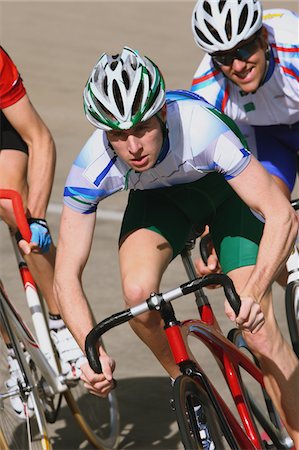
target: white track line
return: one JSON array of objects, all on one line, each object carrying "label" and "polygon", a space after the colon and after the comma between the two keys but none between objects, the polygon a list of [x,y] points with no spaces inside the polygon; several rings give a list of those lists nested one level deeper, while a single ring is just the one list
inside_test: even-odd
[{"label": "white track line", "polygon": [[[98,208],[97,215],[99,217],[105,220],[109,220],[117,222],[121,222],[123,217],[123,213],[121,212],[109,210],[99,210]],[[57,203],[50,203],[47,208],[47,212],[53,214],[61,214],[62,210],[62,205],[61,205]]]}]

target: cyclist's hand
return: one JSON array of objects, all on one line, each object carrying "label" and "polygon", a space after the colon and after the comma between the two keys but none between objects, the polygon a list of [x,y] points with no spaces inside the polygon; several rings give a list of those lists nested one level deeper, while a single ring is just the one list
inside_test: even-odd
[{"label": "cyclist's hand", "polygon": [[106,397],[109,393],[115,386],[115,381],[113,378],[113,372],[115,368],[115,361],[106,354],[103,354],[100,359],[102,367],[103,373],[99,374],[95,373],[89,365],[88,362],[83,363],[80,368],[81,372],[81,379],[84,383],[85,387],[89,390],[89,392],[100,397]]},{"label": "cyclist's hand", "polygon": [[[218,258],[216,254],[214,247],[211,254],[208,256],[207,266],[202,259],[202,258],[195,259],[195,261],[194,262],[197,274],[201,277],[212,273],[222,273],[221,268],[219,264]],[[214,289],[219,287],[219,285],[211,285],[207,288]]]},{"label": "cyclist's hand", "polygon": [[19,241],[19,245],[25,254],[34,253],[44,253],[48,252],[52,241],[51,237],[46,220],[42,219],[34,218],[29,218],[28,221],[30,228],[32,234],[30,243],[29,243],[22,239],[21,240],[17,233],[17,240]]},{"label": "cyclist's hand", "polygon": [[236,323],[237,327],[241,329],[249,332],[254,333],[258,332],[264,324],[265,320],[260,304],[251,297],[241,297],[241,306],[240,311],[238,316],[234,313],[227,300],[225,303],[225,312],[228,318]]}]

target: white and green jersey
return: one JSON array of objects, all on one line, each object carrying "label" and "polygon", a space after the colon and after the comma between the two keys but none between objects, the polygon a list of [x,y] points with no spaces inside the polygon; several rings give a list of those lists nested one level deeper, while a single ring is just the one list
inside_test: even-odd
[{"label": "white and green jersey", "polygon": [[297,123],[299,119],[299,16],[294,12],[282,9],[264,10],[263,24],[267,27],[270,50],[270,57],[268,69],[262,84],[255,93],[244,94],[239,87],[223,75],[222,71],[215,68],[210,55],[206,54],[195,73],[191,90],[202,96],[220,110],[237,122],[239,126],[246,125],[269,126],[285,124],[289,125]]},{"label": "white and green jersey", "polygon": [[140,190],[162,188],[195,181],[212,172],[220,172],[227,179],[231,179],[243,171],[250,161],[250,154],[241,140],[242,136],[237,136],[238,130],[230,119],[217,111],[214,107],[198,96],[188,91],[173,91],[167,93],[167,133],[157,163],[151,169],[140,173],[133,170],[116,155],[107,139],[106,133],[98,129],[91,135],[74,162],[67,179],[64,194],[64,201],[67,206],[83,214],[94,213],[99,201],[119,191],[127,189]]}]

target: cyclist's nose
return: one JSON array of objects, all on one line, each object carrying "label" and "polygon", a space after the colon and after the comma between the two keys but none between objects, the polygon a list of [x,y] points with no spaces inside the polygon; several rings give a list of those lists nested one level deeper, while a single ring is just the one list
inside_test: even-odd
[{"label": "cyclist's nose", "polygon": [[242,71],[246,66],[246,61],[238,60],[240,59],[235,58],[233,61],[232,66],[235,71],[238,72]]},{"label": "cyclist's nose", "polygon": [[132,134],[130,134],[127,139],[127,147],[129,152],[134,155],[138,153],[142,147],[142,143],[141,143],[140,139]]}]

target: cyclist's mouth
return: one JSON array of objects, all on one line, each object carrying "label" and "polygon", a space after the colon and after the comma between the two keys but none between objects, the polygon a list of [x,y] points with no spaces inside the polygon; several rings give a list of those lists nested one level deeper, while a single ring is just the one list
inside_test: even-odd
[{"label": "cyclist's mouth", "polygon": [[131,164],[135,166],[136,167],[140,168],[148,164],[149,160],[149,159],[148,155],[144,155],[143,157],[131,159]]},{"label": "cyclist's mouth", "polygon": [[234,73],[235,77],[237,77],[239,81],[244,82],[251,82],[254,76],[254,67],[250,67],[252,68],[248,69],[245,71],[237,73],[237,72]]}]

